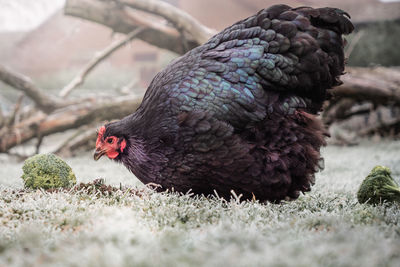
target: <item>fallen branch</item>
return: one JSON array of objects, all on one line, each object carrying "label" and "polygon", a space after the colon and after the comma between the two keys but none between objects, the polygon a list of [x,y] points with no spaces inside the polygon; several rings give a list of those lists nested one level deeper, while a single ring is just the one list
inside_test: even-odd
[{"label": "fallen branch", "polygon": [[400,69],[379,67],[373,68],[349,68],[345,69],[349,72],[342,78],[344,84],[332,90],[335,97],[328,102],[322,114],[322,118],[325,124],[329,126],[335,134],[331,135],[338,137],[337,132],[348,133],[343,135],[349,137],[347,144],[355,141],[357,137],[368,136],[388,136],[393,137],[400,136],[399,112],[400,110]]},{"label": "fallen branch", "polygon": [[24,95],[25,94],[21,93],[17,100],[17,101],[14,107],[14,111],[13,112],[8,120],[7,125],[7,127],[11,127],[15,122],[15,121],[18,116],[19,110],[20,112],[22,102]]},{"label": "fallen branch", "polygon": [[6,131],[2,131],[0,134],[0,152],[6,152],[11,148],[17,145],[22,144],[38,136],[44,137],[56,133],[71,129],[77,128],[81,126],[105,120],[110,120],[120,118],[130,114],[141,104],[141,97],[132,96],[134,97],[128,97],[118,98],[110,103],[109,99],[99,99],[79,104],[69,106],[59,110],[49,115],[43,113],[39,113],[13,126],[12,132]]},{"label": "fallen branch", "polygon": [[374,134],[378,134],[382,136],[398,136],[398,134],[400,130],[400,118],[396,118],[389,122],[379,123],[374,124],[370,126],[360,130],[358,133],[359,136],[369,136]]},{"label": "fallen branch", "polygon": [[165,23],[164,22],[154,18],[154,16],[152,16],[147,13],[143,12],[127,7],[123,7],[122,10],[123,10],[126,17],[129,21],[131,23],[137,27],[142,27],[146,29],[150,29],[165,33],[172,36],[177,36],[178,32],[177,30],[169,26]]},{"label": "fallen branch", "polygon": [[59,95],[61,97],[65,97],[70,94],[73,90],[83,83],[86,77],[98,64],[117,50],[125,45],[134,38],[141,32],[144,30],[141,26],[130,33],[122,40],[117,41],[113,43],[108,47],[94,56],[91,61],[87,64],[73,80],[62,89]]},{"label": "fallen branch", "polygon": [[192,40],[193,39],[200,44],[204,43],[213,35],[217,33],[216,31],[205,26],[198,21],[187,13],[181,10],[166,2],[151,0],[118,0],[118,3],[128,6],[132,8],[137,9],[161,16],[173,24],[177,29],[182,30],[192,36]]},{"label": "fallen branch", "polygon": [[327,103],[326,107],[324,107],[324,110],[322,114],[322,118],[324,122],[324,124],[328,126],[337,121],[339,121],[347,118],[350,110],[352,106],[353,106],[357,103],[355,100],[348,98],[340,98],[339,100],[332,103],[332,102]]},{"label": "fallen branch", "polygon": [[[333,96],[340,98],[350,98],[359,101],[369,101],[375,104],[380,104],[384,105],[389,104],[400,105],[400,70],[396,69],[391,69],[379,67],[380,68],[347,68],[348,73],[342,77],[343,85],[336,87],[333,91]],[[387,75],[389,71],[390,75]]]},{"label": "fallen branch", "polygon": [[182,43],[182,38],[178,31],[164,25],[162,23],[153,21],[150,23],[148,19],[140,18],[132,12],[134,9],[119,5],[115,2],[111,1],[89,0],[67,0],[64,9],[64,14],[77,17],[87,20],[102,24],[110,28],[115,32],[119,32],[128,34],[138,27],[147,27],[136,37],[150,44],[173,52],[179,54],[183,54],[189,50],[201,44],[194,40],[186,40],[187,44],[187,50]]},{"label": "fallen branch", "polygon": [[37,107],[47,113],[49,113],[57,109],[67,106],[70,103],[68,103],[57,98],[52,96],[50,96],[43,91],[39,88],[35,86],[31,80],[27,77],[13,71],[1,65],[0,66],[0,80],[14,88],[22,92],[34,101]]}]

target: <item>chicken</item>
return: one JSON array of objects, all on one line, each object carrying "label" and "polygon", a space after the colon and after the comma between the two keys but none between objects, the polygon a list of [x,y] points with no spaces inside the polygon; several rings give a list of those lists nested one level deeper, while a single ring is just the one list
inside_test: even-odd
[{"label": "chicken", "polygon": [[256,198],[261,201],[277,201],[297,198],[301,192],[309,191],[314,182],[314,175],[321,165],[320,147],[324,145],[327,132],[316,116],[329,95],[329,89],[340,84],[339,76],[344,72],[343,34],[349,34],[353,29],[348,14],[341,10],[333,8],[290,7],[285,5],[275,5],[231,26],[214,36],[206,43],[190,51],[171,63],[153,79],[139,108],[132,114],[118,121],[109,123],[99,129],[94,160],[104,155],[123,164],[144,184],[153,183],[161,185],[161,190],[172,190],[207,195],[216,193],[221,197],[229,199],[232,191],[246,199]]}]

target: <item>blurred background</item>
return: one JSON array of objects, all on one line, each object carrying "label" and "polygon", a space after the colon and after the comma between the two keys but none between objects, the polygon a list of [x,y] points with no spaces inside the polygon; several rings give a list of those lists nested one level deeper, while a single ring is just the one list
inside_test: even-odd
[{"label": "blurred background", "polygon": [[[120,8],[118,1],[91,0],[69,1],[70,7],[68,12],[65,0],[0,0],[0,64],[15,72],[30,78],[34,85],[47,93],[56,95],[82,71],[88,63],[113,43],[123,40],[129,30],[122,33],[118,29],[122,25],[112,25],[113,17],[95,17],[90,14],[89,4],[110,5],[114,8]],[[260,9],[279,3],[295,6],[310,6],[314,7],[329,6],[341,8],[349,13],[357,29],[348,39],[349,44],[346,52],[349,56],[348,63],[349,67],[362,67],[369,70],[382,67],[388,71],[397,70],[386,75],[391,87],[398,91],[397,67],[400,63],[400,1],[392,0],[312,0],[288,1],[254,0],[166,0],[166,2],[188,13],[205,26],[218,31],[241,19],[254,14]],[[156,74],[178,55],[170,50],[161,48],[139,39],[134,39],[104,59],[85,77],[85,81],[71,92],[70,99],[107,95],[115,97],[142,93]],[[388,117],[392,124],[384,131],[373,131],[363,136],[398,138],[398,130],[400,124],[398,104],[385,101],[382,106],[357,100],[350,106],[362,115],[355,124],[353,120],[345,126],[342,125],[337,138],[338,143],[353,144],[358,132],[350,127],[363,127],[376,110],[386,110],[372,116],[382,120]],[[0,82],[0,107],[3,119],[16,114],[17,103],[24,107],[31,104],[30,97],[21,97],[21,93],[8,84]],[[48,135],[38,133],[35,138],[21,139],[22,146],[15,145],[5,149],[4,140],[2,152],[27,155],[34,152],[25,147],[36,147],[36,152],[40,150],[38,143],[42,144],[42,137]],[[57,135],[49,143],[58,143],[47,150],[58,150],[68,137]],[[16,117],[11,124],[17,125],[15,120],[24,121],[23,109],[18,107],[22,115]],[[88,129],[93,139],[93,129],[100,123],[101,118]],[[78,135],[69,129],[69,136]],[[2,135],[0,130],[0,138],[4,138],[4,129]],[[78,13],[76,7],[83,7]],[[87,148],[90,144],[83,142]],[[103,24],[108,19],[108,25]],[[166,21],[164,25],[170,26]]]}]

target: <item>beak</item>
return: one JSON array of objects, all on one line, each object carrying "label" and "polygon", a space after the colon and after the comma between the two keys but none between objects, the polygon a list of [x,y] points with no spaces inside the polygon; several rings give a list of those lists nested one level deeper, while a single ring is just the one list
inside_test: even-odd
[{"label": "beak", "polygon": [[105,153],[106,155],[106,151],[104,148],[103,150],[98,148],[95,150],[94,156],[94,160],[96,161],[100,159]]}]

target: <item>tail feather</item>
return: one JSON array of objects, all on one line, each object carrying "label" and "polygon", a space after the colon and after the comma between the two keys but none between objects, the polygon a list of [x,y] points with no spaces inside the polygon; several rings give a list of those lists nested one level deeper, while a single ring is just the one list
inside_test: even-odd
[{"label": "tail feather", "polygon": [[290,78],[288,83],[284,85],[286,89],[291,89],[294,94],[310,99],[312,104],[308,109],[312,112],[317,112],[322,108],[322,103],[329,95],[328,90],[333,87],[341,84],[340,75],[344,73],[345,58],[343,50],[345,43],[342,35],[351,33],[355,28],[349,19],[350,17],[345,11],[334,8],[320,8],[316,9],[309,7],[305,7],[291,8],[285,5],[278,5],[261,11],[258,16],[272,19],[271,29],[289,39],[290,46],[287,52],[278,51],[286,58],[293,58],[292,54],[298,59],[292,62],[295,70],[291,73],[287,73]]},{"label": "tail feather", "polygon": [[[255,15],[233,25],[212,38],[206,45],[208,49],[204,53],[200,66],[211,72],[215,73],[235,85],[236,92],[241,93],[239,104],[250,111],[255,109],[260,115],[266,111],[254,107],[258,104],[250,99],[243,99],[249,95],[260,96],[264,94],[261,90],[269,94],[273,91],[302,98],[301,103],[308,103],[305,110],[312,113],[316,113],[321,109],[323,102],[329,97],[328,89],[341,84],[339,77],[344,71],[345,60],[343,50],[345,43],[341,35],[350,33],[354,28],[347,13],[339,9],[331,8],[320,8],[316,9],[309,7],[292,8],[286,5],[277,5],[261,10]],[[244,84],[237,84],[240,80]]]},{"label": "tail feather", "polygon": [[349,19],[351,18],[349,14],[341,9],[335,8],[329,8],[329,7],[314,9],[310,7],[299,7],[293,9],[301,14],[311,20],[311,22],[315,27],[328,29],[334,31],[338,34],[347,34],[351,33],[354,29],[353,25]]}]

